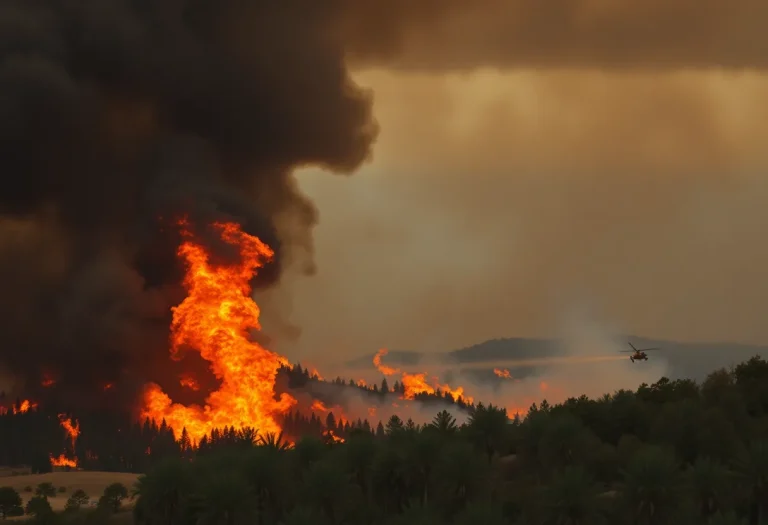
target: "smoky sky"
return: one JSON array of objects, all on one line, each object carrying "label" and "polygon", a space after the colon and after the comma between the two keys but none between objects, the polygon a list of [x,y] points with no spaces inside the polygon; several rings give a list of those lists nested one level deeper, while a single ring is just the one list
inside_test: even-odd
[{"label": "smoky sky", "polygon": [[758,22],[768,8],[755,1],[717,2],[646,2],[630,8],[599,0],[552,3],[507,0],[395,2],[355,0],[308,1],[213,0],[0,0],[0,219],[1,319],[3,379],[31,391],[45,372],[55,376],[57,387],[87,397],[108,382],[121,382],[129,392],[166,370],[169,308],[182,297],[173,220],[184,213],[202,230],[211,219],[232,218],[275,247],[278,256],[255,285],[265,287],[278,282],[286,265],[313,270],[312,229],[319,215],[311,201],[299,191],[291,171],[310,165],[349,175],[370,158],[379,129],[373,114],[373,93],[351,81],[349,67],[369,66],[435,71],[491,66],[501,68],[566,66],[618,68],[763,67],[767,40]]},{"label": "smoky sky", "polygon": [[[310,229],[317,217],[312,204],[297,191],[290,172],[295,166],[316,165],[347,174],[368,158],[377,129],[371,113],[371,95],[351,82],[344,61],[344,52],[332,31],[339,7],[334,3],[239,1],[3,0],[0,4],[0,202],[4,231],[0,260],[3,280],[2,308],[3,366],[27,389],[36,390],[44,372],[56,378],[54,389],[74,388],[85,393],[112,381],[144,383],[144,369],[167,359],[168,308],[179,300],[180,270],[174,255],[178,240],[172,223],[183,214],[202,230],[211,219],[232,218],[276,248],[277,257],[256,286],[278,281],[281,268],[289,258],[311,255]],[[278,234],[280,216],[289,226]]]}]

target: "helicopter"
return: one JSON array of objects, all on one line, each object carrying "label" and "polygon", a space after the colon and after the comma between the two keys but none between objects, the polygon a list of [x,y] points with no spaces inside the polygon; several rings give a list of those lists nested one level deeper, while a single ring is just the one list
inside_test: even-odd
[{"label": "helicopter", "polygon": [[642,360],[647,361],[648,357],[646,353],[647,351],[658,350],[658,347],[642,349],[637,349],[632,343],[628,343],[632,350],[625,350],[621,352],[631,352],[630,359],[633,363],[638,360]]}]

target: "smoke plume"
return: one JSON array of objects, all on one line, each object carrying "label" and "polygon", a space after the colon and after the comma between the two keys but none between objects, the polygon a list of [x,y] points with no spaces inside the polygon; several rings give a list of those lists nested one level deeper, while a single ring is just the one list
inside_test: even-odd
[{"label": "smoke plume", "polygon": [[199,228],[216,218],[233,217],[277,250],[276,263],[259,278],[261,287],[276,282],[287,260],[311,268],[311,229],[316,220],[315,208],[296,188],[291,172],[296,166],[315,165],[346,174],[367,160],[377,129],[371,115],[371,96],[349,80],[343,50],[332,31],[339,6],[301,2],[90,0],[75,3],[62,0],[1,0],[0,7],[0,165],[2,169],[0,260],[3,272],[0,325],[3,341],[2,365],[29,393],[42,395],[41,377],[44,372],[56,379],[52,389],[89,396],[115,380],[138,387],[166,356],[169,307],[179,299],[174,220],[184,214]]},{"label": "smoke plume", "polygon": [[313,204],[298,191],[292,172],[297,167],[313,166],[349,174],[369,158],[377,132],[370,93],[352,82],[347,66],[441,70],[479,67],[564,66],[663,68],[682,66],[764,67],[768,40],[760,22],[768,7],[754,0],[725,3],[657,0],[631,6],[596,0],[571,0],[546,7],[532,0],[424,1],[343,0],[315,1],[216,0],[0,0],[0,162],[3,190],[0,194],[0,263],[3,293],[0,299],[0,333],[3,337],[0,376],[32,395],[43,395],[43,373],[57,381],[49,389],[63,389],[81,399],[100,399],[106,384],[119,383],[130,397],[134,388],[166,371],[169,307],[181,300],[173,219],[185,213],[198,228],[219,217],[234,218],[277,250],[276,262],[260,276],[260,287],[278,282],[286,265],[313,271],[312,228],[318,217]]}]

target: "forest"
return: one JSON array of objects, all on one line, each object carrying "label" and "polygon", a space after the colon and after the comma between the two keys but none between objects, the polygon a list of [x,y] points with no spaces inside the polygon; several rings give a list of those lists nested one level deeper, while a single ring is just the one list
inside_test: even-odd
[{"label": "forest", "polygon": [[[545,401],[531,407],[524,418],[509,418],[504,409],[480,403],[467,406],[469,420],[460,426],[447,410],[438,411],[431,422],[421,425],[394,416],[377,429],[366,422],[335,426],[345,441],[330,439],[324,422],[313,423],[318,429],[290,444],[280,435],[257,436],[255,429],[225,429],[196,447],[174,439],[168,430],[148,422],[132,427],[131,437],[113,447],[128,446],[122,453],[127,457],[140,447],[130,440],[154,434],[150,461],[133,491],[133,522],[143,525],[209,524],[234,525],[428,525],[433,524],[478,525],[563,525],[764,524],[768,507],[768,362],[757,356],[730,369],[713,371],[703,382],[665,379],[591,399],[582,396],[554,405]],[[96,515],[83,511],[55,517],[61,521],[94,520]]]}]

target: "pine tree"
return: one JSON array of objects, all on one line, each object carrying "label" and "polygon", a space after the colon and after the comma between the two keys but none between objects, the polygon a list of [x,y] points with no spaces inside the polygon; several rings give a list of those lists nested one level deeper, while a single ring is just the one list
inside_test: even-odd
[{"label": "pine tree", "polygon": [[335,417],[333,413],[334,412],[329,412],[326,419],[325,425],[328,430],[331,430],[335,432],[337,430],[337,426]]}]

